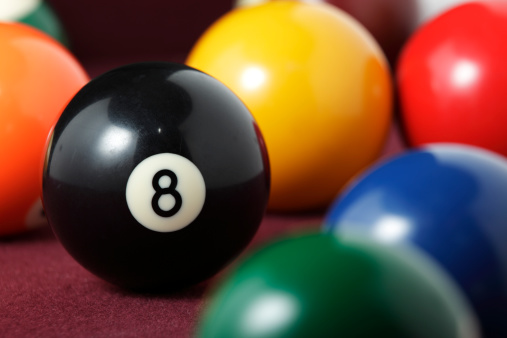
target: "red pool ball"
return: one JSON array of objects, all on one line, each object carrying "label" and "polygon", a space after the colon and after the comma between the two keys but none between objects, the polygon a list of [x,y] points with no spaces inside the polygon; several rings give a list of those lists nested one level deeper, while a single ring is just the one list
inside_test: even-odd
[{"label": "red pool ball", "polygon": [[507,72],[505,68],[507,49],[505,42],[507,38],[507,3],[503,2],[494,3],[470,3],[458,6],[425,25],[409,40],[402,53],[397,69],[397,77],[402,121],[407,140],[413,146],[436,142],[456,142],[479,146],[507,155],[507,97],[504,92],[507,87]]}]

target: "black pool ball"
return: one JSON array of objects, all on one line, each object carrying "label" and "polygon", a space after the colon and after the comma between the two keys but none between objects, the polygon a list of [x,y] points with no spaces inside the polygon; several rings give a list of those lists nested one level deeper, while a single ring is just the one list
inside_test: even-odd
[{"label": "black pool ball", "polygon": [[129,65],[108,72],[92,80],[70,101],[56,124],[47,149],[43,175],[43,201],[48,220],[55,234],[65,248],[82,266],[108,282],[127,288],[142,290],[172,290],[200,282],[214,275],[246,247],[258,229],[267,204],[270,183],[268,158],[260,131],[245,105],[225,86],[205,73],[181,64],[155,62]]}]

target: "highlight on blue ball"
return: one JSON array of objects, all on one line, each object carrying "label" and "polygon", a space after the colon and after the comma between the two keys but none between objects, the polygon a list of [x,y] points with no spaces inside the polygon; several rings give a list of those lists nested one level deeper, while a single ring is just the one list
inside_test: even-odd
[{"label": "highlight on blue ball", "polygon": [[485,337],[507,337],[507,159],[491,152],[470,146],[451,144],[437,144],[410,151],[372,168],[354,181],[337,199],[329,210],[324,222],[324,232],[333,232],[339,236],[364,236],[387,245],[408,245],[417,247],[435,260],[451,275],[469,299],[478,314]]}]

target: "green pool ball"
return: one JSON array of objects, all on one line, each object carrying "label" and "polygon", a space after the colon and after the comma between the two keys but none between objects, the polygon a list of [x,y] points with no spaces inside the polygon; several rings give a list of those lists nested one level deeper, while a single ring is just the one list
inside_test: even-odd
[{"label": "green pool ball", "polygon": [[11,21],[24,23],[34,27],[48,34],[67,46],[67,37],[65,32],[59,19],[53,10],[45,1],[39,0],[0,0],[0,21]]},{"label": "green pool ball", "polygon": [[352,240],[341,242],[331,235],[312,234],[282,240],[260,250],[238,265],[213,293],[201,318],[197,333],[197,337],[321,337],[458,338],[479,337],[475,316],[461,294],[444,273],[414,249],[382,247],[373,243]]}]

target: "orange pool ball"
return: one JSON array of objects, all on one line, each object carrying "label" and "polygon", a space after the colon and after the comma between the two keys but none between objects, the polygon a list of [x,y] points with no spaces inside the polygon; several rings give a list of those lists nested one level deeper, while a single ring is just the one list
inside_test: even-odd
[{"label": "orange pool ball", "polygon": [[33,28],[18,23],[0,23],[0,236],[17,233],[46,223],[40,199],[41,161],[48,134],[65,105],[70,99],[89,79],[82,67],[68,51],[52,38]]},{"label": "orange pool ball", "polygon": [[388,64],[380,48],[367,31],[349,15],[331,5],[281,1],[233,10],[213,24],[199,39],[188,56],[187,64],[214,76],[234,91],[245,103],[256,119],[264,136],[270,158],[272,181],[269,209],[279,211],[300,211],[326,207],[350,178],[377,159],[385,142],[392,116],[392,80]]}]

